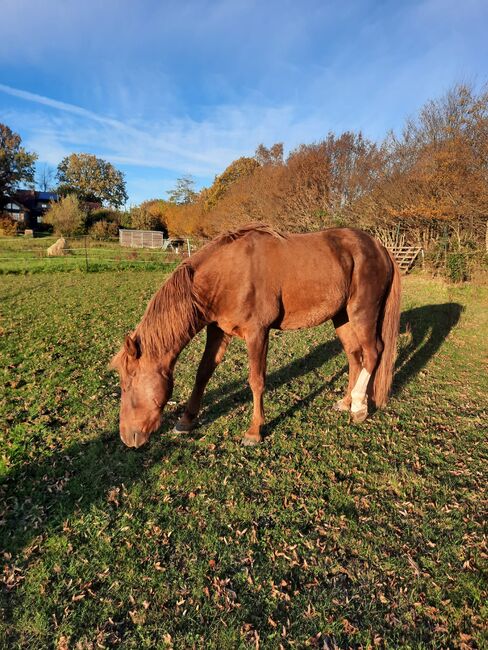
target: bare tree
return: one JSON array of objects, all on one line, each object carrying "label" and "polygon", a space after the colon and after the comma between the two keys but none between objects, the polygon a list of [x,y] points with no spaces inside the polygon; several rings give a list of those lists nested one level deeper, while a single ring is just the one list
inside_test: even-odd
[{"label": "bare tree", "polygon": [[35,183],[39,190],[45,192],[53,190],[55,178],[55,169],[45,163],[37,167],[35,179]]}]

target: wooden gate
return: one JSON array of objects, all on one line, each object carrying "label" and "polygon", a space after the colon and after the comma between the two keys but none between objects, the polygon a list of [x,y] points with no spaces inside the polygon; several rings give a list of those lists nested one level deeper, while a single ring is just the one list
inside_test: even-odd
[{"label": "wooden gate", "polygon": [[388,250],[392,253],[402,273],[407,274],[414,264],[417,258],[422,251],[422,247],[404,246],[387,246]]}]

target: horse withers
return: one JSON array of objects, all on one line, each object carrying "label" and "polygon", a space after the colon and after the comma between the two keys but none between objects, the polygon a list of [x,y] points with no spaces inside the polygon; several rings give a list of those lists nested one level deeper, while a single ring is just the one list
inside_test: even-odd
[{"label": "horse withers", "polygon": [[331,319],[348,358],[349,366],[349,383],[344,397],[336,403],[335,408],[349,411],[354,422],[362,422],[368,416],[368,394],[378,408],[386,403],[391,386],[399,325],[401,287],[398,268],[389,252],[376,240],[362,231],[348,228],[335,228],[308,234],[282,234],[263,224],[250,225],[219,236],[181,264],[151,299],[141,320],[112,361],[112,366],[119,371],[121,383],[120,434],[125,445],[139,448],[161,425],[163,408],[172,395],[174,368],[180,352],[203,327],[207,330],[206,346],[198,369],[193,390],[175,430],[186,433],[195,427],[205,387],[222,358],[231,339],[236,336],[245,340],[249,359],[249,382],[253,396],[253,413],[251,423],[243,438],[243,444],[253,445],[261,442],[264,419],[263,397],[269,334],[271,329],[290,330],[317,326]]}]

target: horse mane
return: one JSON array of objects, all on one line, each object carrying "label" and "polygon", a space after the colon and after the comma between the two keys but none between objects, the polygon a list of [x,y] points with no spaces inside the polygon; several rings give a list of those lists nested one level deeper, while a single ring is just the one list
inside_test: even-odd
[{"label": "horse mane", "polygon": [[[172,274],[156,293],[152,297],[147,306],[144,315],[134,331],[130,336],[138,347],[140,354],[144,353],[153,359],[159,359],[168,351],[181,349],[197,332],[199,323],[205,312],[204,301],[197,291],[193,283],[194,270],[186,259]],[[127,372],[129,357],[126,344],[116,353],[109,366],[123,373]]]},{"label": "horse mane", "polygon": [[173,350],[187,342],[196,334],[199,322],[205,312],[204,301],[195,288],[193,281],[194,270],[188,260],[180,265],[150,300],[143,316],[134,333],[138,338],[142,350],[153,358],[159,358],[165,352]]},{"label": "horse mane", "polygon": [[286,239],[287,235],[262,222],[253,222],[233,230],[226,231],[214,238],[207,246],[231,243],[236,240],[251,232],[257,232],[266,234],[279,239]]}]

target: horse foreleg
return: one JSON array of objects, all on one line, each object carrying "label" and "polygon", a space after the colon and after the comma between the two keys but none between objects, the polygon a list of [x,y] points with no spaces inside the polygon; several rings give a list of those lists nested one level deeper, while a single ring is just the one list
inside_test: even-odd
[{"label": "horse foreleg", "polygon": [[249,364],[249,382],[253,396],[253,414],[251,424],[242,441],[244,445],[255,445],[262,441],[261,428],[264,423],[264,414],[263,395],[265,386],[266,364],[268,346],[269,334],[267,330],[261,330],[246,337],[246,342],[248,350]]},{"label": "horse foreleg", "polygon": [[197,371],[195,382],[191,395],[187,403],[183,414],[173,429],[177,432],[189,432],[196,426],[196,422],[205,388],[213,373],[222,360],[231,337],[227,335],[218,327],[214,324],[207,325],[207,336],[205,349]]}]

